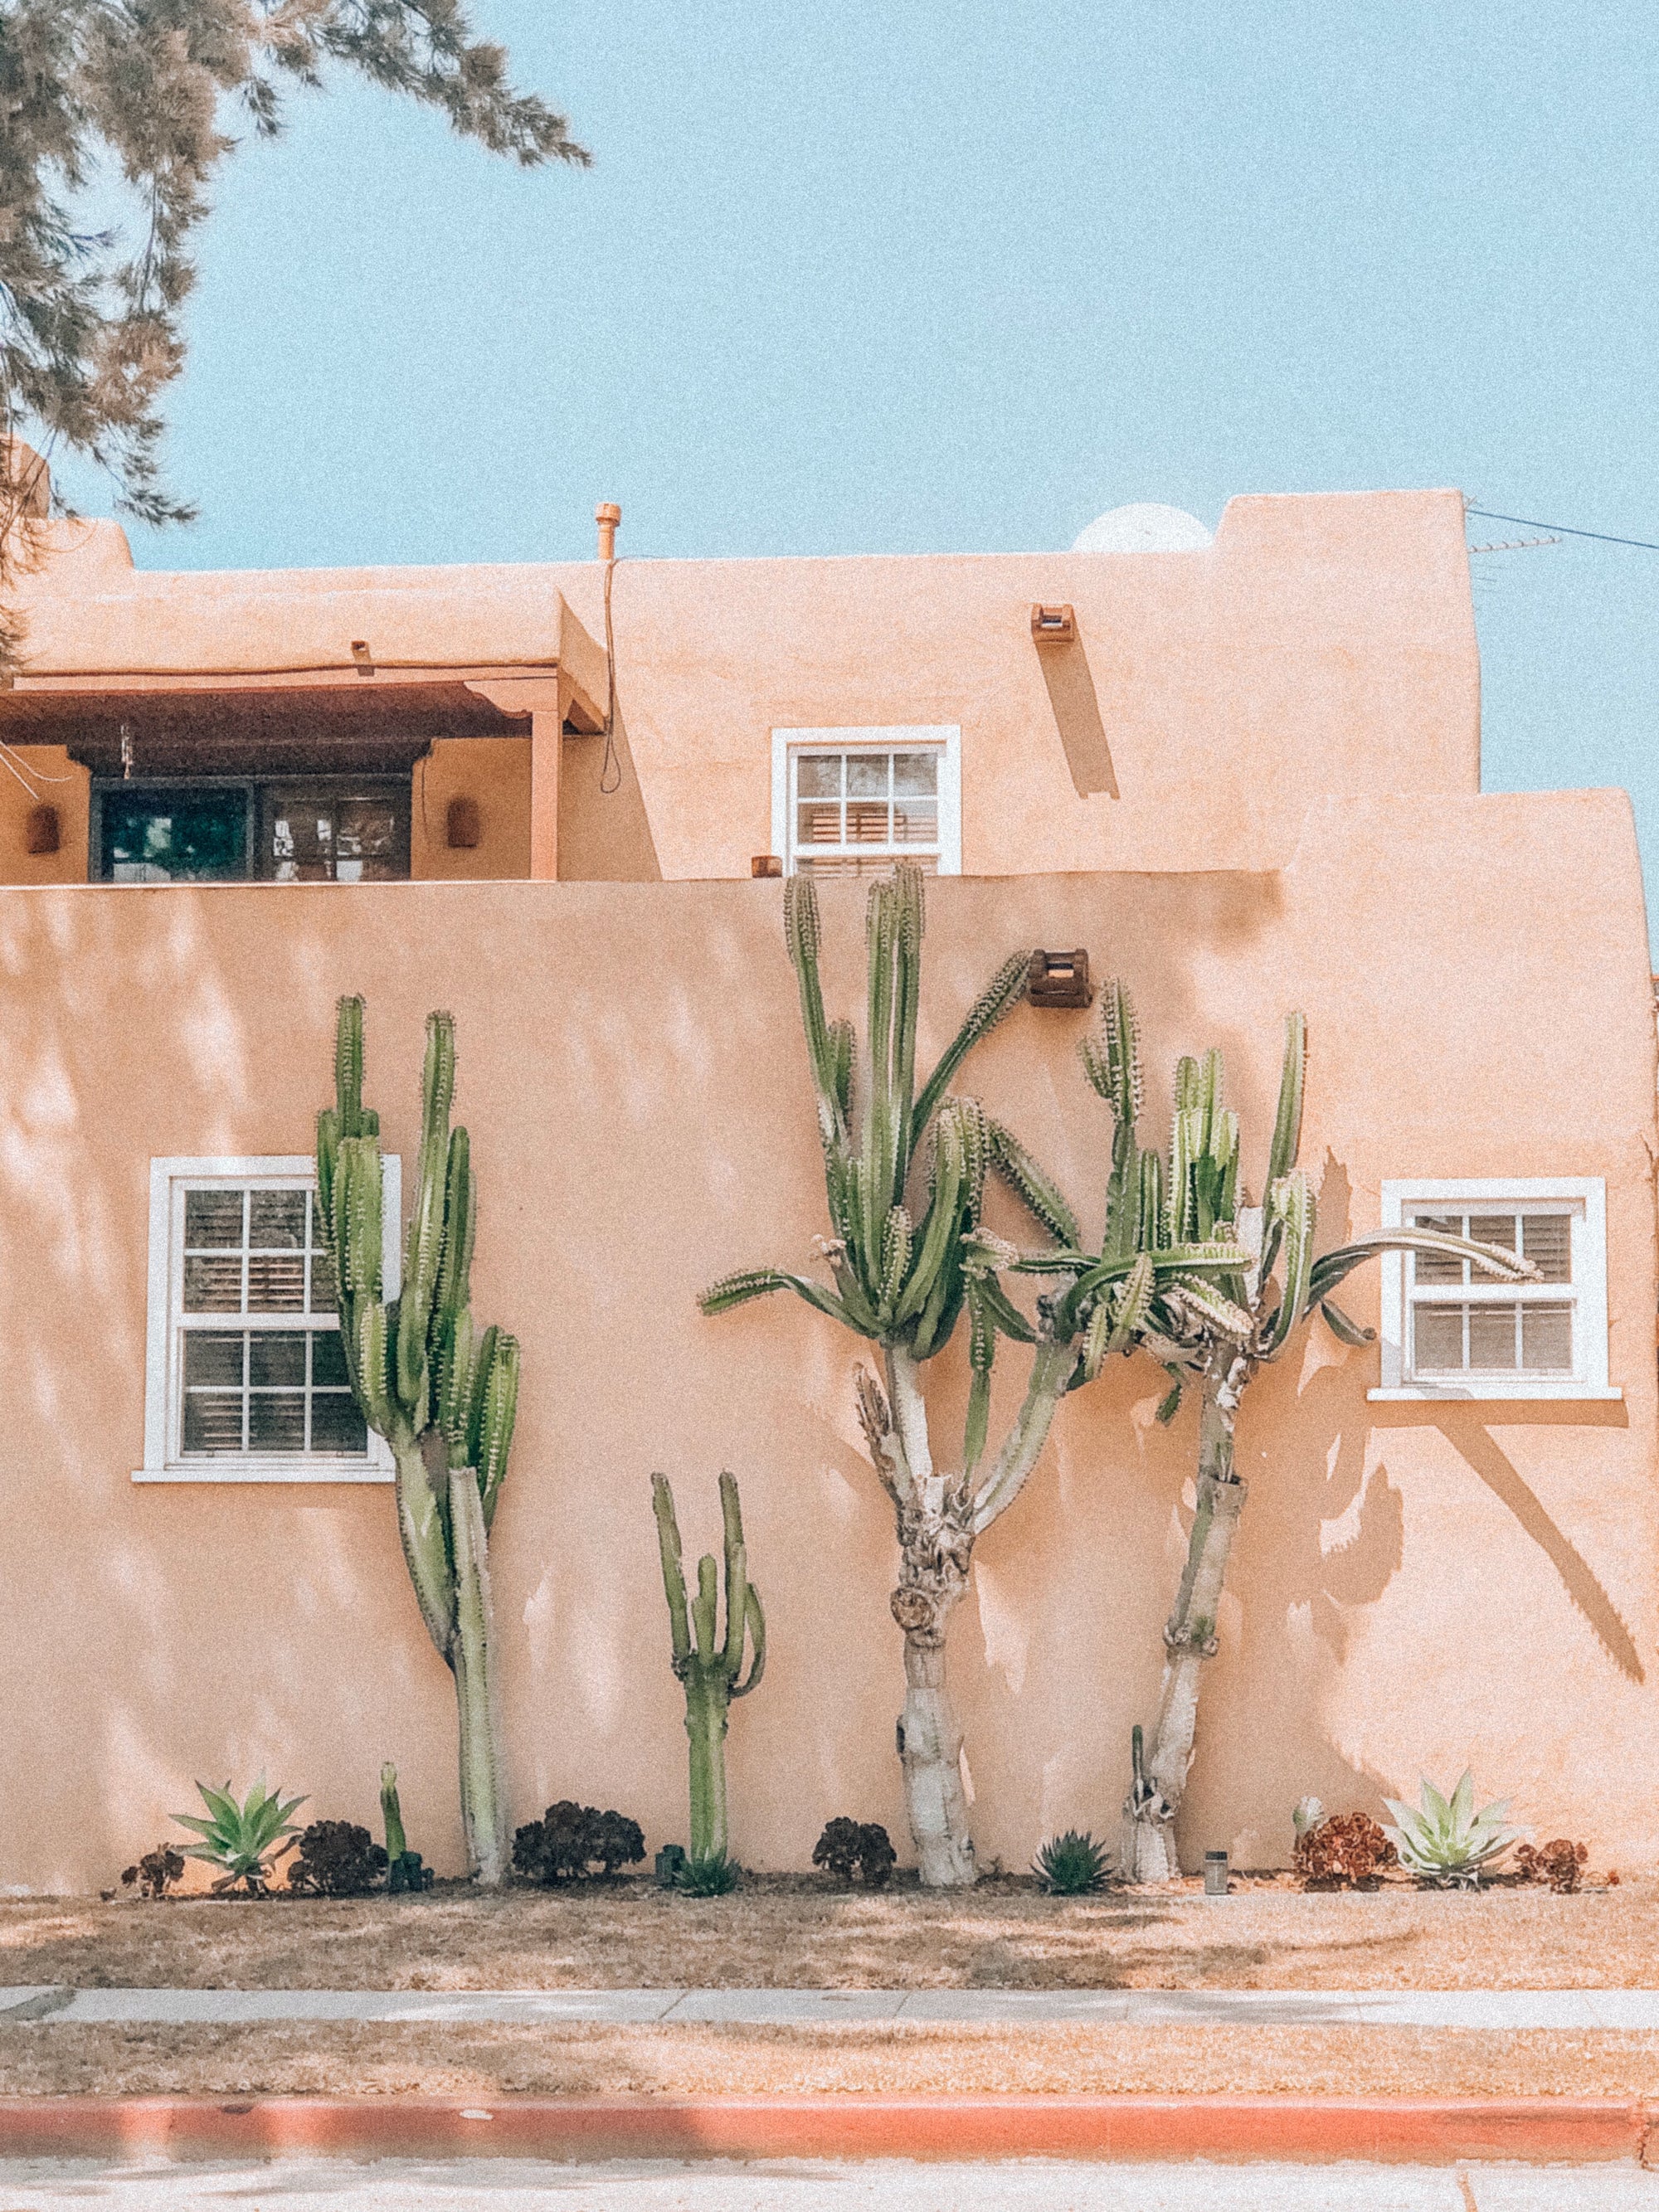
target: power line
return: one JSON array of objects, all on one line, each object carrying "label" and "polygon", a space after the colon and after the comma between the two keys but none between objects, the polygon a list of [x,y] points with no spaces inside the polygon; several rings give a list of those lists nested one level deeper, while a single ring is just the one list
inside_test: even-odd
[{"label": "power line", "polygon": [[1466,514],[1487,519],[1636,549],[1659,551],[1659,543],[1638,540],[1541,521],[1535,519],[1517,517],[1471,506],[1466,508]]}]

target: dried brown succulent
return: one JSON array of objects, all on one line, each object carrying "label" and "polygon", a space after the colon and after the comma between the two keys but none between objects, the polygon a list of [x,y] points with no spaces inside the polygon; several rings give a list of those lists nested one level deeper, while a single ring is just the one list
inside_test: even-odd
[{"label": "dried brown succulent", "polygon": [[1397,1852],[1379,1823],[1364,1813],[1330,1815],[1307,1827],[1296,1839],[1293,1863],[1304,1887],[1335,1888],[1374,1883],[1383,1871],[1398,1864]]},{"label": "dried brown succulent", "polygon": [[1587,1844],[1561,1837],[1536,1846],[1524,1844],[1516,1848],[1514,1864],[1523,1880],[1531,1882],[1547,1882],[1553,1892],[1564,1894],[1576,1893],[1589,1856]]}]

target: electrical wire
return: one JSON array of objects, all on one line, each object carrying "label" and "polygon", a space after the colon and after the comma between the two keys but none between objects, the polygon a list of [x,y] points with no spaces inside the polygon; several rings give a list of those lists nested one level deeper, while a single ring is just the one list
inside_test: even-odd
[{"label": "electrical wire", "polygon": [[1473,506],[1466,507],[1466,514],[1588,539],[1642,550],[1659,551],[1659,543],[1641,540],[1583,530],[1530,518],[1522,518]]}]

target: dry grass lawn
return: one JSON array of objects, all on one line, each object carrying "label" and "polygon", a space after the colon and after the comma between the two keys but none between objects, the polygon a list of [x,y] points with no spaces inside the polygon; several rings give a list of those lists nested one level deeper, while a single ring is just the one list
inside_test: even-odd
[{"label": "dry grass lawn", "polygon": [[1014,2031],[980,2027],[271,2027],[213,2029],[100,2028],[41,2025],[0,2027],[0,2094],[459,2095],[479,2100],[512,2094],[757,2094],[843,2092],[1266,2092],[1356,2094],[1652,2094],[1659,2092],[1659,2035],[1322,2028],[1316,2030],[1024,2027]]},{"label": "dry grass lawn", "polygon": [[[1659,1878],[1645,1877],[1562,1898],[1537,1888],[1498,1888],[1474,1895],[1419,1893],[1401,1881],[1369,1894],[1302,1894],[1282,1881],[1242,1881],[1226,1903],[1206,1903],[1194,1882],[1078,1899],[1048,1899],[1028,1882],[989,1879],[965,1895],[923,1893],[912,1880],[885,1893],[837,1892],[811,1876],[757,1876],[726,1899],[687,1900],[640,1880],[483,1897],[459,1884],[414,1899],[320,1901],[0,1899],[0,1984],[410,1990],[659,1986],[1086,1988],[1621,1987],[1659,1984]],[[260,2048],[284,2049],[280,2038],[260,2030]],[[54,2039],[94,2032],[52,2027]]]}]

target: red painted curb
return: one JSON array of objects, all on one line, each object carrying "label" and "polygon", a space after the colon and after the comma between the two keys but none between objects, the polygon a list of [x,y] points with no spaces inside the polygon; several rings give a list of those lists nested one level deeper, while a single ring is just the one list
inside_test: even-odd
[{"label": "red painted curb", "polygon": [[1650,2137],[1650,2112],[1640,2100],[1596,2098],[1411,2099],[1109,2095],[822,2096],[708,2098],[507,2098],[476,2103],[420,2098],[209,2100],[60,2098],[0,2100],[0,2156],[167,2157],[181,2160],[324,2154],[364,2158],[491,2155],[547,2159],[836,2157],[987,2158],[1048,2155],[1107,2160],[1359,2160],[1440,2164],[1484,2159],[1584,2163],[1642,2159]]}]

